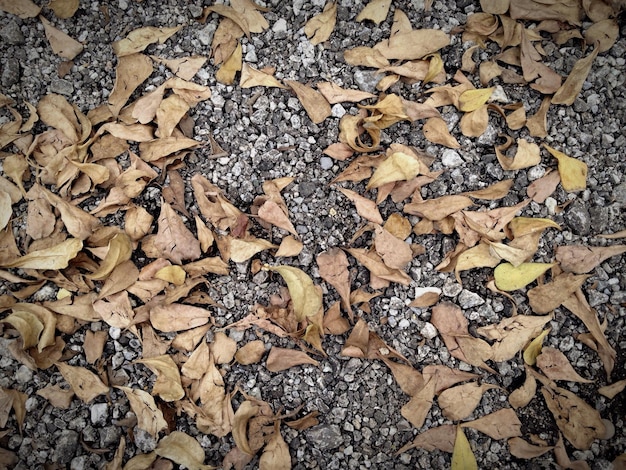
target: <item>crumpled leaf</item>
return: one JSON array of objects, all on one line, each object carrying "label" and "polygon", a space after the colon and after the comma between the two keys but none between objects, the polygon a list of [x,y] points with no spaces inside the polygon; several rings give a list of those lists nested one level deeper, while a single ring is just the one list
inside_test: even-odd
[{"label": "crumpled leaf", "polygon": [[313,284],[312,279],[303,271],[297,268],[290,266],[272,266],[266,265],[264,268],[274,272],[278,272],[283,278],[287,284],[292,301],[294,313],[298,322],[302,321],[308,317],[316,315],[322,307],[322,295],[320,289]]},{"label": "crumpled leaf", "polygon": [[157,377],[153,387],[152,394],[160,396],[164,400],[169,402],[179,400],[183,398],[185,394],[181,384],[180,374],[177,366],[170,355],[163,355],[155,357],[135,360],[135,362],[143,364],[151,370]]},{"label": "crumpled leaf", "polygon": [[502,263],[494,269],[495,284],[497,288],[504,291],[513,291],[524,287],[535,280],[553,266],[556,263],[523,263],[516,267],[509,263]]},{"label": "crumpled leaf", "polygon": [[556,259],[559,263],[562,270],[568,272],[579,274],[590,272],[608,258],[620,255],[626,252],[626,245],[616,245],[604,247],[590,247],[582,245],[570,245],[568,246],[561,246],[556,248]]},{"label": "crumpled leaf", "polygon": [[337,6],[336,2],[328,2],[325,6],[323,12],[309,19],[305,25],[304,32],[307,37],[314,46],[325,41],[328,40],[334,29],[336,22],[337,10]]},{"label": "crumpled leaf", "polygon": [[62,242],[49,248],[33,251],[9,263],[4,264],[5,267],[15,267],[29,269],[51,270],[65,269],[68,265],[70,260],[74,259],[82,249],[83,245],[83,241],[73,238],[69,238]]},{"label": "crumpled leaf", "polygon": [[368,182],[367,189],[377,188],[391,182],[411,180],[418,175],[423,166],[418,159],[408,154],[401,152],[394,152],[380,164]]},{"label": "crumpled leaf", "polygon": [[248,434],[247,430],[250,419],[257,415],[260,409],[259,405],[256,404],[249,400],[245,400],[239,407],[235,413],[234,418],[232,433],[235,443],[240,450],[250,455],[254,455],[254,452],[251,448],[248,439]]},{"label": "crumpled leaf", "polygon": [[333,248],[322,253],[318,254],[316,259],[319,269],[319,273],[322,279],[326,281],[336,289],[342,301],[344,309],[347,311],[351,321],[353,318],[353,313],[350,301],[350,277],[348,269],[349,262],[344,251],[338,248]]},{"label": "crumpled leaf", "polygon": [[478,470],[477,463],[469,442],[461,426],[456,426],[456,435],[452,457],[451,470]]},{"label": "crumpled leaf", "polygon": [[584,283],[588,276],[584,275],[575,275],[571,273],[564,273],[553,279],[548,283],[537,286],[529,290],[527,294],[532,310],[537,313],[547,313],[559,307],[569,296],[580,288]]},{"label": "crumpled leaf", "polygon": [[402,240],[394,236],[382,227],[378,226],[375,229],[375,235],[374,244],[376,251],[381,257],[386,265],[394,269],[402,270],[410,263],[413,258],[413,252],[410,245]]},{"label": "crumpled leaf", "polygon": [[585,379],[578,374],[573,368],[566,356],[560,351],[551,347],[544,347],[536,360],[537,367],[551,380],[563,380],[584,383],[593,383],[593,381]]},{"label": "crumpled leaf", "polygon": [[606,432],[606,427],[600,416],[599,412],[573,393],[567,390],[557,387],[544,386],[541,390],[547,405],[554,417],[557,425],[567,440],[576,448],[582,450],[589,449],[594,440],[598,438],[602,438]]},{"label": "crumpled leaf", "polygon": [[304,352],[296,350],[277,347],[273,346],[270,351],[266,361],[266,368],[271,372],[279,372],[295,366],[308,364],[318,366],[319,362],[313,359]]},{"label": "crumpled leaf", "polygon": [[267,443],[259,460],[259,470],[291,470],[291,458],[288,446],[284,440],[280,432],[280,421],[276,421],[274,425],[274,431],[270,439]]},{"label": "crumpled leaf", "polygon": [[83,367],[71,366],[65,363],[57,362],[56,365],[63,377],[67,381],[78,398],[80,398],[84,403],[88,403],[98,396],[109,392],[109,387],[104,384],[97,375]]},{"label": "crumpled leaf", "polygon": [[203,464],[205,457],[205,451],[196,439],[180,431],[172,431],[171,433],[160,440],[154,452],[155,454],[173,461],[180,465],[182,465],[189,470],[213,470],[217,467]]},{"label": "crumpled leaf", "polygon": [[510,393],[509,398],[509,402],[514,409],[517,409],[525,406],[535,397],[537,388],[536,380],[533,374],[527,372],[525,380],[522,386],[516,389]]},{"label": "crumpled leaf", "polygon": [[122,386],[117,386],[117,388],[123,391],[128,399],[132,410],[135,414],[137,418],[137,426],[147,432],[155,438],[157,438],[159,431],[168,429],[168,425],[163,416],[162,412],[157,406],[152,395],[143,390]]},{"label": "crumpled leaf", "polygon": [[38,16],[43,25],[46,36],[54,53],[68,60],[74,59],[77,55],[81,53],[84,47],[81,43],[75,40],[65,33],[55,27],[46,19],[42,16]]},{"label": "crumpled leaf", "polygon": [[600,51],[600,47],[597,43],[593,50],[589,55],[578,60],[575,64],[565,81],[556,92],[551,99],[552,104],[562,104],[570,106],[573,104],[582,89],[583,84],[587,78],[594,60]]},{"label": "crumpled leaf", "polygon": [[107,253],[99,268],[88,277],[95,280],[102,280],[109,276],[110,274],[117,266],[130,259],[133,249],[130,237],[125,232],[121,232],[117,234],[109,241],[108,246]]},{"label": "crumpled leaf", "polygon": [[12,326],[19,332],[22,339],[22,348],[27,349],[36,346],[39,341],[39,338],[44,328],[43,324],[36,315],[30,312],[22,311],[17,310],[0,321],[8,323]]},{"label": "crumpled leaf", "polygon": [[445,390],[440,393],[438,397],[438,402],[445,417],[453,421],[457,421],[467,418],[476,408],[479,404],[484,392],[493,388],[497,388],[495,385],[487,384],[480,385],[474,381],[469,383],[453,387]]},{"label": "crumpled leaf", "polygon": [[112,43],[112,47],[115,54],[120,58],[126,56],[143,51],[149,45],[156,42],[162,44],[170,37],[184,27],[182,25],[177,27],[163,28],[155,27],[151,26],[139,28],[132,31],[123,39]]},{"label": "crumpled leaf", "polygon": [[597,392],[608,398],[612,399],[620,393],[626,388],[626,379],[624,379],[605,386],[599,388]]},{"label": "crumpled leaf", "polygon": [[258,70],[246,63],[243,63],[241,72],[240,83],[240,88],[249,88],[257,86],[272,87],[282,88],[286,89],[287,87],[271,75],[265,72]]},{"label": "crumpled leaf", "polygon": [[515,411],[509,408],[504,408],[473,421],[462,423],[461,428],[470,427],[479,431],[489,436],[493,439],[502,439],[521,436],[521,428],[522,424],[516,414]]},{"label": "crumpled leaf", "polygon": [[500,164],[504,170],[517,170],[526,168],[537,165],[541,162],[540,150],[537,144],[533,143],[521,138],[517,140],[517,149],[515,154],[512,159],[502,153],[507,149],[513,141],[507,135],[507,142],[502,145],[495,146],[496,155]]},{"label": "crumpled leaf", "polygon": [[367,250],[358,248],[347,248],[346,250],[362,264],[374,275],[382,279],[392,282],[396,282],[405,285],[409,285],[412,280],[404,271],[387,266],[376,253],[368,252]]},{"label": "crumpled leaf", "polygon": [[558,169],[561,180],[561,183],[564,189],[569,192],[583,190],[586,188],[586,183],[588,168],[584,162],[568,156],[544,143],[543,145],[558,161]]},{"label": "crumpled leaf", "polygon": [[552,319],[552,315],[539,316],[523,315],[517,315],[512,317],[503,319],[500,323],[478,328],[477,331],[480,335],[494,341],[492,345],[493,355],[493,361],[500,362],[510,360],[532,339],[536,337],[541,331],[544,325]]},{"label": "crumpled leaf", "polygon": [[224,61],[215,75],[217,81],[226,85],[232,85],[234,82],[236,73],[242,69],[242,48],[241,43],[238,42],[235,50],[226,61]]}]

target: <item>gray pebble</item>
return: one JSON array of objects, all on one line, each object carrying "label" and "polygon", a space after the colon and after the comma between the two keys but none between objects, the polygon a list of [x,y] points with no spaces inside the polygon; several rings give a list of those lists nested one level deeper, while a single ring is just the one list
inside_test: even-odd
[{"label": "gray pebble", "polygon": [[108,415],[108,403],[96,403],[91,405],[90,412],[90,417],[92,424],[97,425],[105,425]]},{"label": "gray pebble", "polygon": [[69,463],[75,455],[76,452],[79,446],[79,435],[76,431],[68,430],[62,430],[58,438],[55,439],[55,450],[54,459],[56,463],[64,465]]},{"label": "gray pebble", "polygon": [[372,71],[358,70],[354,71],[354,78],[357,84],[361,90],[369,92],[375,92],[377,83],[379,82],[383,75]]},{"label": "gray pebble", "polygon": [[320,164],[322,168],[322,169],[327,170],[331,169],[333,166],[333,160],[330,158],[325,156],[320,158]]},{"label": "gray pebble", "polygon": [[152,451],[155,449],[157,441],[154,437],[147,432],[140,428],[136,427],[135,430],[135,444],[143,453],[147,453]]},{"label": "gray pebble", "polygon": [[197,18],[203,15],[203,8],[198,5],[192,4],[188,6],[189,11],[193,18]]},{"label": "gray pebble", "polygon": [[473,292],[463,289],[458,297],[458,302],[460,306],[464,309],[475,307],[479,305],[482,305],[485,301],[481,296]]},{"label": "gray pebble", "polygon": [[5,87],[10,87],[18,83],[20,79],[20,70],[19,61],[14,58],[8,58],[4,64],[0,78],[0,83]]},{"label": "gray pebble", "polygon": [[589,235],[591,228],[591,218],[586,204],[581,201],[578,198],[569,208],[566,212],[564,217],[572,232],[578,235]]},{"label": "gray pebble", "polygon": [[445,149],[442,154],[441,161],[444,166],[450,168],[456,167],[463,164],[464,162],[459,153],[452,149]]},{"label": "gray pebble", "polygon": [[24,36],[18,24],[14,21],[9,21],[0,31],[0,37],[5,41],[10,44],[15,45],[20,45],[24,44],[25,40]]},{"label": "gray pebble", "polygon": [[429,322],[426,322],[422,328],[421,327],[420,333],[423,337],[427,339],[431,339],[435,338],[438,334],[437,330],[433,324]]},{"label": "gray pebble", "polygon": [[443,296],[444,295],[448,297],[456,297],[462,290],[462,286],[455,281],[452,280],[448,280],[444,285],[442,289]]},{"label": "gray pebble", "polygon": [[23,365],[20,365],[15,374],[15,377],[18,383],[25,384],[31,382],[31,381],[33,377],[33,371]]},{"label": "gray pebble", "polygon": [[202,45],[207,46],[211,44],[216,28],[216,23],[209,23],[203,28],[198,31],[196,36]]},{"label": "gray pebble", "polygon": [[67,80],[63,79],[53,79],[50,85],[50,90],[51,92],[67,96],[71,96],[74,92],[74,87],[73,83]]},{"label": "gray pebble", "polygon": [[273,24],[272,29],[272,31],[276,33],[285,33],[287,30],[287,23],[285,19],[281,18],[280,18]]},{"label": "gray pebble", "polygon": [[343,437],[341,434],[340,428],[336,425],[320,425],[310,430],[307,434],[307,438],[311,443],[313,445],[320,450],[325,451],[337,448],[343,443]]},{"label": "gray pebble", "polygon": [[607,303],[609,300],[609,296],[595,289],[588,290],[588,302],[591,307],[596,307],[603,304]]},{"label": "gray pebble", "polygon": [[621,183],[613,188],[612,197],[614,198],[615,202],[619,204],[622,208],[626,206],[626,183]]}]

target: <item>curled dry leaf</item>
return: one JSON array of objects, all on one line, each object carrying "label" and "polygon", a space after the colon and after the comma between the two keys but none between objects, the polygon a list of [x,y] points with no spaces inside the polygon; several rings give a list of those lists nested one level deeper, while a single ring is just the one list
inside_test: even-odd
[{"label": "curled dry leaf", "polygon": [[477,109],[466,113],[462,117],[460,123],[461,132],[468,137],[478,137],[484,133],[487,129],[489,116],[488,115],[488,107],[485,104]]},{"label": "curled dry leaf", "polygon": [[495,146],[496,155],[500,164],[504,170],[517,170],[526,168],[537,165],[541,162],[540,150],[537,144],[525,140],[521,138],[517,140],[517,151],[512,159],[501,153],[508,148],[512,141],[507,135],[507,142],[504,144],[499,146]]},{"label": "curled dry leaf", "polygon": [[544,347],[536,360],[537,367],[551,380],[562,380],[583,383],[593,383],[593,381],[585,379],[578,374],[573,368],[566,356],[560,351],[551,347]]},{"label": "curled dry leaf", "polygon": [[558,161],[558,169],[563,187],[567,192],[584,190],[586,187],[586,183],[588,168],[584,162],[568,156],[544,143],[543,145]]},{"label": "curled dry leaf", "polygon": [[280,421],[276,421],[274,425],[274,430],[268,442],[267,443],[259,460],[259,470],[291,470],[291,458],[288,446],[284,440],[280,432]]},{"label": "curled dry leaf", "polygon": [[248,365],[258,363],[262,358],[265,352],[265,345],[263,341],[259,340],[255,340],[247,343],[243,346],[236,352],[234,357],[237,362],[243,365]]},{"label": "curled dry leaf", "polygon": [[225,85],[232,85],[234,82],[236,73],[242,69],[242,47],[239,41],[234,51],[223,63],[220,67],[215,76],[216,80]]},{"label": "curled dry leaf", "polygon": [[304,27],[304,33],[313,45],[319,44],[328,40],[336,24],[337,10],[337,6],[336,2],[328,2],[325,6],[323,12],[315,16],[308,20]]},{"label": "curled dry leaf", "polygon": [[517,315],[512,317],[503,319],[500,323],[478,328],[477,331],[480,335],[494,341],[492,345],[493,357],[493,361],[500,362],[512,359],[524,346],[541,332],[544,325],[552,319],[552,315],[539,316],[521,315]]},{"label": "curled dry leaf", "polygon": [[308,317],[315,316],[322,307],[322,296],[321,291],[318,287],[314,285],[312,279],[303,271],[297,268],[290,266],[270,266],[266,265],[265,269],[279,273],[283,278],[287,284],[292,301],[294,313],[298,322],[302,321]]},{"label": "curled dry leaf", "polygon": [[133,252],[132,242],[127,234],[123,232],[117,234],[108,242],[107,253],[99,268],[88,277],[94,280],[102,280],[109,276],[114,269],[119,265],[129,260]]},{"label": "curled dry leaf", "polygon": [[149,45],[156,42],[162,44],[170,37],[180,30],[183,26],[167,28],[161,28],[149,26],[133,30],[124,39],[117,41],[112,44],[113,51],[119,58],[143,51]]},{"label": "curled dry leaf", "polygon": [[620,393],[626,388],[626,379],[624,379],[598,389],[598,393],[599,393],[608,398],[612,399]]},{"label": "curled dry leaf", "polygon": [[469,442],[461,426],[457,426],[451,465],[451,470],[478,470],[476,459],[473,453]]},{"label": "curled dry leaf", "polygon": [[519,437],[515,437],[508,440],[509,449],[512,455],[518,458],[527,459],[532,459],[540,456],[554,449],[554,446],[542,446],[529,444],[528,442]]},{"label": "curled dry leaf", "polygon": [[135,362],[143,364],[151,370],[157,377],[153,387],[152,394],[159,395],[164,401],[174,401],[182,399],[185,394],[181,384],[181,380],[179,371],[171,356],[166,355],[156,357],[140,359]]},{"label": "curled dry leaf", "polygon": [[44,328],[43,324],[36,315],[30,312],[21,311],[17,310],[1,320],[1,321],[9,324],[15,328],[19,333],[22,339],[22,348],[27,349],[35,346],[39,343],[39,338]]},{"label": "curled dry leaf", "polygon": [[205,457],[205,451],[196,439],[180,431],[172,431],[171,433],[160,440],[154,451],[156,455],[173,461],[180,465],[182,465],[189,470],[213,470],[217,467],[203,464]]},{"label": "curled dry leaf", "polygon": [[67,381],[78,398],[87,403],[91,402],[95,397],[109,392],[109,387],[104,384],[97,375],[85,368],[74,366],[59,362],[55,364],[66,381]]},{"label": "curled dry leaf", "polygon": [[531,373],[526,373],[526,377],[524,382],[522,386],[512,392],[509,396],[509,402],[514,409],[517,409],[526,406],[532,399],[536,394],[537,389],[537,385],[535,377]]},{"label": "curled dry leaf", "polygon": [[402,152],[394,152],[387,158],[381,162],[368,182],[367,189],[377,188],[389,183],[399,181],[407,181],[416,177],[419,173],[423,166],[419,160],[413,156]]},{"label": "curled dry leaf", "polygon": [[605,52],[612,48],[619,35],[619,26],[616,20],[611,18],[609,18],[596,22],[585,31],[585,41],[590,45],[594,45],[598,43],[600,53]]},{"label": "curled dry leaf", "polygon": [[168,425],[164,418],[162,411],[157,406],[152,395],[145,391],[138,389],[133,389],[129,387],[117,386],[117,388],[123,391],[128,399],[132,410],[135,414],[137,418],[137,423],[138,427],[149,433],[152,437],[157,438],[159,431],[168,429]]},{"label": "curled dry leaf", "polygon": [[405,285],[409,285],[412,280],[404,271],[388,267],[377,254],[360,248],[349,248],[345,249],[370,271],[370,273],[382,279],[392,282],[396,282]]},{"label": "curled dry leaf", "polygon": [[568,246],[561,246],[556,248],[556,260],[560,263],[560,267],[566,272],[576,273],[577,274],[588,273],[608,258],[620,255],[626,252],[626,245],[616,245],[604,247],[589,247],[581,245],[572,245]]},{"label": "curled dry leaf", "polygon": [[230,259],[238,264],[248,260],[258,253],[265,250],[277,248],[277,246],[264,239],[256,238],[249,236],[245,238],[246,239],[229,237],[227,238],[230,248]]},{"label": "curled dry leaf", "polygon": [[333,82],[317,82],[317,88],[330,104],[333,104],[345,102],[356,102],[377,97],[374,94],[359,90],[341,88],[341,87]]},{"label": "curled dry leaf", "polygon": [[62,242],[47,249],[37,250],[31,252],[8,263],[4,263],[4,267],[13,267],[29,269],[48,270],[56,270],[66,268],[71,260],[75,258],[82,249],[83,245],[82,240],[70,238]]},{"label": "curled dry leaf", "polygon": [[536,359],[541,352],[543,345],[543,341],[550,331],[549,327],[548,329],[544,330],[535,338],[531,341],[524,351],[523,355],[525,363],[529,365],[536,365]]},{"label": "curled dry leaf", "polygon": [[266,361],[266,366],[269,371],[274,372],[279,372],[295,366],[308,364],[318,366],[319,362],[313,359],[304,352],[285,348],[281,348],[274,346],[271,349]]},{"label": "curled dry leaf", "polygon": [[513,291],[524,287],[535,280],[549,269],[555,265],[555,263],[523,263],[516,267],[509,263],[502,263],[495,268],[494,273],[496,287],[501,290],[506,291]]}]

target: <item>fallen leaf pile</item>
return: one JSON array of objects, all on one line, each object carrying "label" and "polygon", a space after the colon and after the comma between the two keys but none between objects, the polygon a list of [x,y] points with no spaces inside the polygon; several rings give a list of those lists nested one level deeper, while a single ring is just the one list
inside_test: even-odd
[{"label": "fallen leaf pile", "polygon": [[[229,5],[207,6],[200,21],[219,20],[210,48],[218,82],[243,87],[277,87],[297,96],[313,124],[325,121],[335,103],[358,103],[358,113],[340,118],[338,140],[323,152],[347,164],[331,185],[351,202],[364,223],[348,244],[316,254],[319,276],[332,291],[326,297],[311,276],[288,261],[304,249],[283,194],[294,180],[291,176],[265,181],[247,214],[233,204],[219,187],[200,174],[192,174],[187,185],[181,171],[196,149],[218,149],[217,143],[195,140],[190,110],[211,96],[211,90],[192,79],[209,58],[196,56],[174,59],[143,54],[150,45],[167,41],[183,28],[139,27],[111,45],[117,59],[115,84],[106,102],[85,114],[61,95],[47,94],[22,117],[11,98],[0,94],[0,104],[14,119],[0,126],[0,268],[11,294],[0,295],[1,333],[12,340],[9,348],[14,358],[32,370],[56,368],[69,387],[50,384],[36,392],[57,408],[68,409],[74,397],[87,404],[102,395],[128,400],[138,426],[159,441],[154,451],[123,461],[126,440],[123,436],[108,468],[157,468],[155,462],[166,459],[190,469],[206,469],[204,451],[195,439],[177,430],[170,411],[191,418],[200,432],[219,437],[231,435],[235,445],[219,465],[241,469],[258,455],[260,468],[291,468],[290,450],[281,433],[283,423],[299,431],[317,425],[317,413],[273,411],[267,402],[226,386],[227,364],[252,365],[263,361],[272,374],[300,365],[318,366],[325,358],[324,337],[347,334],[341,355],[384,362],[408,398],[399,411],[420,433],[397,453],[419,448],[451,453],[452,468],[478,468],[465,429],[470,427],[496,440],[506,440],[511,455],[528,460],[552,451],[562,468],[586,468],[583,461],[570,462],[564,442],[579,450],[588,450],[596,439],[611,438],[611,424],[562,382],[594,383],[594,378],[582,377],[557,348],[541,347],[557,309],[577,317],[589,331],[576,339],[598,353],[609,383],[598,391],[610,399],[623,392],[625,381],[610,382],[617,354],[605,335],[606,328],[585,296],[589,276],[602,261],[626,252],[625,246],[558,246],[550,263],[537,254],[544,231],[561,229],[553,220],[519,215],[531,201],[542,203],[561,185],[567,193],[586,189],[587,164],[544,142],[549,106],[573,104],[597,55],[610,49],[619,32],[614,11],[595,2],[481,1],[482,12],[469,15],[461,41],[475,43],[464,52],[461,71],[446,71],[441,55],[452,37],[439,29],[414,29],[405,13],[396,7],[389,37],[373,45],[345,50],[344,57],[349,66],[375,69],[380,76],[378,95],[344,88],[325,80],[312,85],[276,77],[274,68],[256,69],[242,61],[242,39],[269,28],[261,7],[248,0],[231,0]],[[531,138],[508,136],[493,149],[504,171],[518,171],[547,161],[554,169],[528,187],[528,198],[513,207],[500,203],[514,185],[511,178],[474,191],[425,199],[422,192],[443,173],[431,169],[435,159],[421,150],[399,143],[382,146],[382,132],[402,121],[413,124],[433,145],[460,148],[440,110],[444,105],[460,113],[459,130],[467,139],[483,135],[491,119],[501,118],[511,132],[526,127]],[[393,283],[416,288],[412,308],[431,309],[431,322],[452,357],[476,368],[476,374],[435,364],[418,369],[368,326],[369,302]],[[434,234],[450,235],[458,242],[435,270],[453,274],[459,283],[479,269],[489,272],[488,289],[511,300],[512,316],[474,329],[458,305],[440,301],[441,288],[417,285],[407,270],[426,250],[421,241]],[[268,306],[258,302],[243,319],[216,329],[215,314],[223,306],[207,294],[211,278],[227,276],[235,263],[244,265],[252,275],[262,270],[286,286],[271,294]],[[131,333],[142,343],[142,356],[133,362],[155,377],[150,390],[130,387],[103,358],[107,332],[87,329],[83,346],[89,368],[69,364],[74,354],[62,339],[97,321]],[[30,1],[0,2],[1,9],[24,18],[39,17],[53,52],[71,61],[83,47],[53,26]],[[524,434],[517,413],[536,396],[542,396],[560,432],[551,443]],[[565,79],[543,62],[545,38],[547,32],[557,46],[578,37],[585,52]],[[545,96],[537,112],[528,118],[524,103],[496,104],[496,76],[504,84],[527,85]],[[330,2],[303,26],[306,37],[320,48],[333,35],[338,5]],[[522,356],[525,362],[526,378],[520,387],[509,391],[488,382],[496,364]],[[28,397],[17,390],[0,388],[0,429],[5,427],[12,412],[21,431]],[[258,340],[239,346],[224,330],[255,328],[289,340],[298,348],[282,348]],[[356,17],[356,21],[384,22],[392,1],[372,0]],[[410,101],[386,90],[398,82],[423,86],[422,101]],[[144,94],[142,86],[154,73],[154,63],[164,64],[174,75]],[[485,393],[502,398],[503,406],[483,416],[474,415]],[[78,2],[55,0],[49,7],[59,19],[72,17]],[[140,202],[147,189],[160,187],[158,213],[151,214]],[[500,54],[477,65],[473,55],[491,41],[499,45]],[[423,429],[431,407],[438,406],[450,424]],[[353,289],[352,272],[359,265],[369,272],[369,286]],[[401,210],[383,217],[381,209],[389,199]],[[192,213],[184,198],[190,189],[200,213]],[[517,302],[526,295],[530,313],[517,313]],[[37,293],[52,286],[55,297],[41,300]],[[9,450],[0,450],[8,461],[17,457]],[[476,72],[482,88],[472,85]],[[592,23],[581,32],[584,17]]]}]

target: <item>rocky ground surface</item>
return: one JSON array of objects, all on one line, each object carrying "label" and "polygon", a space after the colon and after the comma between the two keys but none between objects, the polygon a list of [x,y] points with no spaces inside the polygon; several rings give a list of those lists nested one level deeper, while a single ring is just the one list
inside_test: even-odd
[{"label": "rocky ground surface", "polygon": [[[291,261],[321,283],[314,256],[327,248],[345,245],[363,222],[350,202],[328,183],[347,165],[321,154],[324,148],[337,141],[339,117],[358,112],[352,104],[334,105],[332,116],[319,125],[313,124],[295,96],[286,90],[219,85],[215,78],[216,68],[208,62],[193,80],[211,87],[212,97],[193,109],[196,139],[214,137],[226,154],[212,159],[208,148],[194,152],[183,172],[186,179],[199,172],[222,189],[232,202],[246,212],[265,180],[291,175],[296,180],[283,194],[305,250]],[[383,362],[342,357],[339,353],[348,335],[325,337],[323,345],[329,357],[320,358],[320,367],[300,366],[272,374],[261,365],[231,365],[225,377],[227,390],[240,388],[269,402],[275,410],[320,410],[320,424],[301,433],[283,426],[283,435],[289,446],[294,468],[449,468],[450,453],[417,449],[394,455],[419,432],[399,412],[407,400]],[[114,82],[115,57],[110,44],[137,27],[189,25],[164,44],[150,46],[147,52],[172,57],[209,54],[217,16],[200,25],[203,2],[117,0],[109,2],[84,2],[74,17],[54,23],[86,46],[67,75],[60,77],[57,68],[62,60],[51,52],[40,22],[0,13],[1,92],[17,100],[35,103],[48,92],[62,94],[84,112],[106,101]],[[570,107],[552,107],[548,116],[549,133],[546,142],[589,164],[588,188],[582,193],[567,193],[559,187],[550,204],[529,204],[523,215],[553,218],[564,230],[544,234],[536,261],[551,261],[555,245],[577,242],[595,246],[608,243],[595,235],[624,230],[626,198],[626,127],[626,27],[622,22],[620,39],[609,52],[599,55],[577,101]],[[2,446],[16,452],[20,460],[15,468],[98,468],[111,459],[121,436],[129,433],[121,423],[130,408],[120,391],[86,405],[75,399],[68,410],[58,410],[34,393],[47,384],[62,381],[55,369],[33,371],[13,359],[0,337],[0,385],[28,393],[24,431],[3,437]],[[462,288],[451,274],[433,270],[456,243],[444,234],[413,237],[427,249],[410,264],[411,286],[392,285],[371,302],[371,312],[363,315],[372,329],[419,368],[434,363],[473,371],[452,357],[429,322],[430,310],[407,307],[418,286],[441,287],[445,299],[460,305],[473,328],[500,320],[510,311],[509,303],[484,287],[491,271],[473,270],[463,276]],[[339,0],[337,24],[329,42],[313,47],[302,32],[306,20],[323,9],[324,0],[267,0],[269,29],[243,41],[243,60],[257,67],[275,66],[278,77],[313,83],[324,78],[346,87],[375,92],[376,76],[368,69],[346,65],[343,50],[360,45],[371,45],[389,34],[392,15],[378,27],[354,20],[364,1]],[[454,125],[455,112],[443,113],[462,146],[457,151],[426,142],[418,124],[399,123],[383,133],[382,146],[395,142],[414,146],[435,157],[431,168],[445,173],[422,191],[425,199],[475,189],[509,176],[516,180],[512,191],[501,203],[509,206],[524,200],[527,185],[556,164],[548,158],[532,169],[505,173],[498,164],[494,150],[501,124],[493,118],[486,133],[475,139],[464,138]],[[598,355],[573,338],[586,330],[580,321],[558,308],[546,344],[562,350],[582,376],[598,381],[593,385],[567,384],[616,425],[615,438],[596,441],[588,452],[569,449],[571,456],[587,461],[593,469],[609,468],[614,457],[626,451],[624,394],[611,401],[594,391],[606,381]],[[609,322],[607,337],[617,352],[614,380],[626,379],[625,360],[626,281],[623,257],[607,259],[587,281],[589,301]],[[230,275],[212,278],[212,296],[227,308],[214,313],[219,327],[243,318],[256,302],[266,303],[282,282],[264,271],[252,276],[247,267],[233,266]],[[141,356],[141,344],[132,334],[100,323],[89,328],[109,330],[104,354],[119,376],[135,387],[150,388],[150,372],[131,362]],[[480,9],[479,1],[435,1],[431,11],[425,12],[421,1],[394,1],[392,6],[405,10],[414,27],[436,27],[449,32],[465,23],[468,15]],[[552,452],[528,462],[511,457],[504,443],[472,430],[466,430],[480,468],[555,468]],[[519,412],[524,434],[534,433],[554,444],[557,426],[539,396]],[[218,465],[234,443],[229,436],[221,439],[199,433],[192,422],[179,417],[176,427],[196,437],[206,451],[207,463]],[[510,391],[521,384],[523,365],[521,357],[498,365],[499,376],[475,370],[487,381]],[[581,52],[569,44],[549,51],[549,65],[565,76]],[[458,33],[441,53],[448,73],[460,67],[461,54],[467,49]],[[521,101],[536,110],[541,96],[526,86],[505,85],[504,90],[510,101]],[[229,335],[242,344],[258,337],[277,346],[294,347],[292,342],[258,331],[230,331]],[[487,391],[474,415],[478,417],[503,406],[507,396],[500,388]],[[137,428],[126,449],[127,457],[154,449],[156,440]],[[159,192],[148,187],[140,201],[150,211],[158,214]],[[80,365],[84,329],[65,339]],[[419,87],[399,83],[390,90],[410,99],[418,99]],[[425,429],[448,422],[435,405],[426,419]],[[355,286],[367,284],[367,271],[355,265]],[[164,67],[147,82],[160,83],[169,73]],[[389,201],[381,207],[383,217],[398,209]],[[186,202],[191,212],[199,212],[191,192]],[[523,295],[517,293],[521,313],[527,313]],[[563,211],[555,212],[553,207],[570,202]],[[364,185],[351,187],[362,192]]]}]

